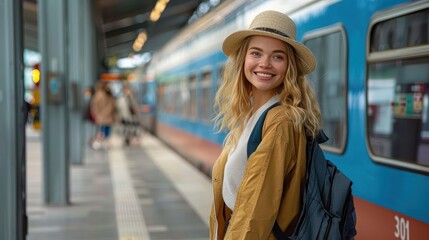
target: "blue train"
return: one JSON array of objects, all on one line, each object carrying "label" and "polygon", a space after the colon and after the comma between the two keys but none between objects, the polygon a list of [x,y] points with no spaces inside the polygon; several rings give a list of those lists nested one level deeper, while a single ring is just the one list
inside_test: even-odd
[{"label": "blue train", "polygon": [[298,38],[312,50],[318,60],[318,66],[315,72],[308,76],[316,89],[324,120],[324,130],[331,139],[323,147],[326,154],[354,182],[353,189],[357,211],[358,233],[357,239],[429,239],[429,5],[429,1],[389,0],[355,1],[351,0],[273,0],[269,1],[255,0],[237,0],[224,2],[204,17],[185,29],[154,57],[149,67],[139,72],[146,111],[142,116],[145,127],[183,155],[209,176],[211,167],[221,149],[224,133],[216,133],[213,124],[213,98],[221,81],[226,58],[220,50],[223,39],[234,30],[247,28],[255,15],[264,10],[272,9],[284,12],[291,16],[297,24]]}]

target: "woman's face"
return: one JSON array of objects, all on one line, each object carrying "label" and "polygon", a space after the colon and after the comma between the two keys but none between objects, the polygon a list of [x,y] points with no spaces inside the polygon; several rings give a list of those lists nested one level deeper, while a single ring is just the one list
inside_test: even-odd
[{"label": "woman's face", "polygon": [[274,38],[263,36],[252,36],[249,42],[246,54],[244,66],[245,75],[247,79],[252,85],[252,91],[254,96],[261,95],[266,95],[270,97],[276,93],[276,88],[283,83],[285,76],[287,65],[287,60],[286,56],[287,52],[285,43],[282,41]]}]

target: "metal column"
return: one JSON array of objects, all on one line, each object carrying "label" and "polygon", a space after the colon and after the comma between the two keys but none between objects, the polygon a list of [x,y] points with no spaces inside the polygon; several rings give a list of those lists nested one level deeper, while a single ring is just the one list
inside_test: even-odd
[{"label": "metal column", "polygon": [[69,102],[69,89],[67,47],[67,0],[38,0],[38,16],[39,24],[38,28],[39,40],[39,49],[42,56],[41,68],[41,84],[40,82],[42,97],[41,112],[43,143],[43,169],[44,203],[50,205],[65,205],[69,204],[69,160],[69,114],[68,110]]},{"label": "metal column", "polygon": [[0,82],[0,173],[0,239],[16,239],[20,240],[25,239],[27,232],[26,205],[26,197],[25,184],[26,186],[25,157],[26,152],[25,143],[25,127],[23,119],[25,107],[23,94],[24,90],[23,69],[23,52],[22,7],[22,0],[2,0],[0,3],[0,30],[2,34],[0,36],[0,49],[2,49],[2,56],[0,59],[0,71],[2,75]]},{"label": "metal column", "polygon": [[[71,163],[76,164],[82,164],[84,157],[84,150],[88,141],[89,135],[84,131],[88,128],[85,128],[86,123],[84,119],[86,112],[88,101],[83,98],[83,90],[87,87],[93,86],[96,79],[96,70],[95,59],[97,46],[94,35],[96,31],[92,15],[91,2],[88,0],[75,0],[68,2],[68,39],[69,73],[68,77],[70,82],[69,89],[69,107],[70,157]],[[95,131],[88,131],[92,134]]]},{"label": "metal column", "polygon": [[82,108],[84,109],[83,95],[84,71],[85,62],[84,53],[84,35],[82,31],[84,26],[83,17],[85,13],[83,10],[83,0],[76,0],[72,1],[68,1],[68,22],[67,20],[68,28],[68,48],[67,48],[69,59],[68,64],[69,72],[68,70],[69,88],[69,103],[68,107],[69,111],[69,125],[70,159],[72,164],[83,164],[84,148],[84,144],[87,141],[81,141],[83,132],[82,130],[84,125]]}]

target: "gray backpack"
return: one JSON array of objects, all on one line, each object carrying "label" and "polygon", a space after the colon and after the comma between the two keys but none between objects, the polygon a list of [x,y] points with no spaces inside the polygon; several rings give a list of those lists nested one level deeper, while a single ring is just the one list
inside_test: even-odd
[{"label": "gray backpack", "polygon": [[[328,141],[327,137],[322,130],[316,139],[308,138],[306,150],[307,158],[307,164],[305,186],[303,193],[300,216],[292,236],[287,236],[280,228],[276,221],[273,227],[273,232],[277,239],[306,240],[312,240],[327,239],[332,240],[353,239],[356,234],[356,216],[351,187],[352,183],[331,161],[326,160],[322,150],[318,144]],[[261,116],[255,126],[248,141],[247,152],[248,157],[255,151],[262,139],[262,129],[267,112],[272,108],[280,104],[276,103],[268,108]]]}]

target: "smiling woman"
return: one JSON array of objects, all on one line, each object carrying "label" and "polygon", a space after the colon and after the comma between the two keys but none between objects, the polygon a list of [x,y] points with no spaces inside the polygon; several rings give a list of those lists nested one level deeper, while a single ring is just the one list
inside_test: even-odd
[{"label": "smiling woman", "polygon": [[[218,112],[216,117],[218,129],[229,131],[224,143],[223,150],[213,167],[212,173],[214,196],[210,226],[210,239],[275,239],[273,227],[275,222],[287,236],[291,234],[299,217],[303,184],[306,168],[306,152],[307,136],[314,137],[319,134],[321,126],[321,114],[315,95],[305,75],[313,71],[316,65],[315,57],[309,49],[295,40],[296,36],[295,23],[286,15],[276,11],[265,11],[256,16],[248,29],[235,32],[224,39],[222,50],[228,57],[223,80],[216,96],[215,107]],[[276,104],[266,115],[262,136],[262,140],[254,153],[247,157],[247,148],[250,135],[263,112]]]}]

